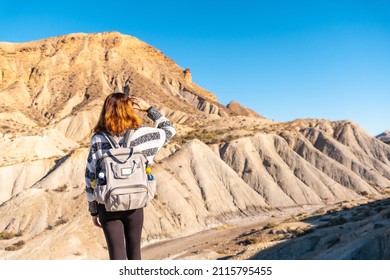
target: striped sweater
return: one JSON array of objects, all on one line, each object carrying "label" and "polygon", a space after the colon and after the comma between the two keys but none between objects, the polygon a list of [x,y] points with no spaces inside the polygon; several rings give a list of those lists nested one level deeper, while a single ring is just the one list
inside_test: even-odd
[{"label": "striped sweater", "polygon": [[[167,141],[176,134],[176,131],[169,120],[165,117],[153,107],[150,107],[147,112],[147,116],[154,121],[155,127],[141,127],[131,134],[130,141],[130,146],[143,153],[150,163],[153,163],[153,159],[156,154]],[[94,192],[96,174],[97,162],[111,147],[107,139],[102,134],[95,134],[91,140],[85,175],[86,185],[86,192],[90,215],[97,215],[97,206],[98,204],[95,200],[93,192]],[[124,139],[124,135],[120,135],[118,136],[114,136],[115,140],[121,145],[123,145]]]}]

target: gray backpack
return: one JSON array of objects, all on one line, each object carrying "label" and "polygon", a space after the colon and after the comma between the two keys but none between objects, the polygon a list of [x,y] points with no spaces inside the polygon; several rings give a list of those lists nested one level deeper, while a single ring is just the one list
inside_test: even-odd
[{"label": "gray backpack", "polygon": [[147,206],[149,202],[153,199],[156,189],[156,182],[151,174],[146,174],[146,167],[148,167],[148,162],[145,156],[140,152],[134,150],[130,145],[130,141],[131,129],[125,133],[124,140],[124,147],[120,147],[113,137],[107,133],[101,133],[109,142],[112,148],[99,159],[97,163],[97,184],[94,193],[97,202],[104,204],[107,211],[121,211],[141,208]]}]

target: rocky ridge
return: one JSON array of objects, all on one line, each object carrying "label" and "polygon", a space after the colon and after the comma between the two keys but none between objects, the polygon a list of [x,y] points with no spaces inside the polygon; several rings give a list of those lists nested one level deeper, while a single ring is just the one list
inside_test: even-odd
[{"label": "rocky ridge", "polygon": [[390,131],[386,130],[386,131],[376,136],[376,138],[382,141],[387,144],[390,144]]},{"label": "rocky ridge", "polygon": [[[158,155],[154,168],[158,183],[157,195],[152,204],[145,209],[144,246],[165,239],[175,238],[225,224],[232,220],[261,216],[276,210],[300,207],[324,207],[346,201],[386,199],[389,195],[390,179],[390,147],[369,135],[352,121],[332,121],[312,119],[300,119],[282,123],[271,121],[234,102],[226,106],[219,103],[215,95],[193,83],[190,70],[182,68],[155,48],[133,37],[114,32],[90,34],[73,34],[20,44],[0,43],[0,130],[2,154],[0,161],[2,184],[0,191],[0,259],[105,259],[107,255],[103,233],[92,226],[86,207],[84,192],[84,172],[90,136],[105,96],[114,91],[121,91],[140,96],[156,106],[174,123],[178,133]],[[141,114],[146,125],[148,120]]]}]

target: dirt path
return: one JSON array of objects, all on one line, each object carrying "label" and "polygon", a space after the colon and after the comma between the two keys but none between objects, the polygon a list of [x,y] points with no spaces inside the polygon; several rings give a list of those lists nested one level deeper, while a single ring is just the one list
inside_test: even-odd
[{"label": "dirt path", "polygon": [[230,258],[241,254],[245,251],[247,246],[239,243],[239,238],[245,235],[250,235],[250,232],[258,230],[270,223],[278,223],[286,219],[301,213],[309,213],[319,208],[317,207],[305,208],[297,208],[269,213],[267,215],[242,219],[218,227],[193,234],[192,235],[155,243],[145,246],[142,250],[143,259],[155,260],[158,259],[217,259]]}]

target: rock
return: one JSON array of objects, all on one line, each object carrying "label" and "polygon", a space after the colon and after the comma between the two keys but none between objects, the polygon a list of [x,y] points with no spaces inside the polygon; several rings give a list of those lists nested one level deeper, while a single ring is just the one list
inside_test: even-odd
[{"label": "rock", "polygon": [[234,114],[239,115],[253,117],[264,118],[258,114],[254,111],[242,105],[235,101],[232,101],[227,105],[226,106],[229,110],[231,112]]},{"label": "rock", "polygon": [[376,136],[376,138],[387,144],[390,144],[390,131],[388,130]]}]

